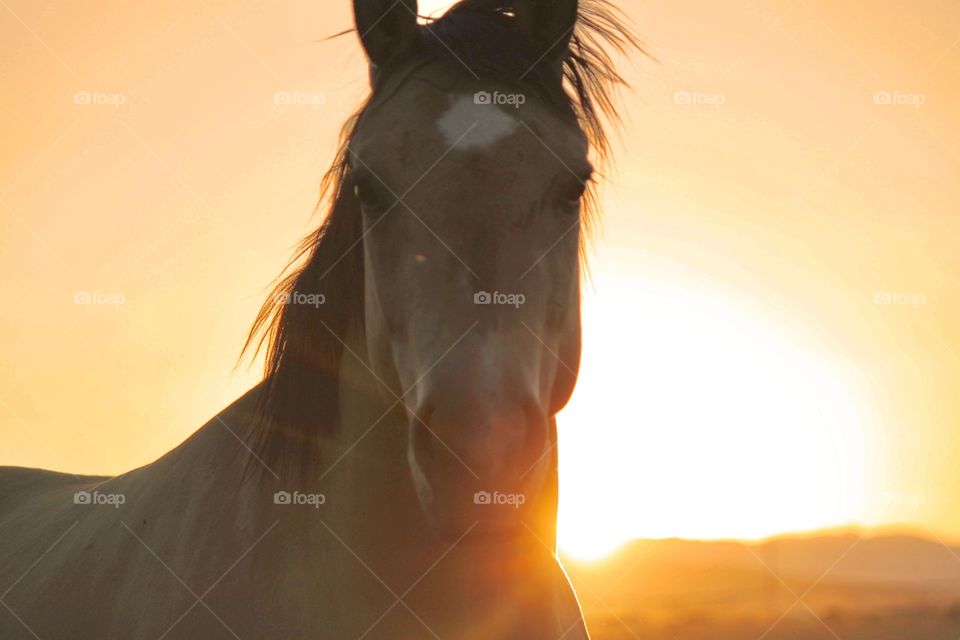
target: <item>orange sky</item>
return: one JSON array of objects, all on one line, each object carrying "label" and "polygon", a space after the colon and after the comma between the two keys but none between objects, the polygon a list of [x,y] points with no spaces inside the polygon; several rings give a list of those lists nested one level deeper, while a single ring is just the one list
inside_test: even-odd
[{"label": "orange sky", "polygon": [[[623,61],[634,90],[624,98],[625,127],[605,197],[604,233],[594,247],[593,282],[586,303],[586,352],[581,391],[563,419],[566,520],[584,516],[632,535],[761,536],[781,530],[846,523],[908,522],[960,537],[960,271],[960,126],[960,6],[951,0],[838,4],[817,0],[701,2],[620,2],[661,62]],[[250,321],[295,241],[319,221],[309,216],[340,125],[367,89],[364,59],[353,37],[320,41],[352,25],[348,2],[121,1],[84,3],[5,0],[0,5],[0,133],[0,298],[0,463],[112,474],[151,461],[173,446],[256,380],[258,371],[232,371]],[[757,486],[782,487],[780,513],[767,516],[738,487],[750,477]],[[699,488],[719,483],[732,514],[743,513],[747,527],[712,525],[718,496]],[[278,91],[298,95],[300,104],[276,104]]]}]

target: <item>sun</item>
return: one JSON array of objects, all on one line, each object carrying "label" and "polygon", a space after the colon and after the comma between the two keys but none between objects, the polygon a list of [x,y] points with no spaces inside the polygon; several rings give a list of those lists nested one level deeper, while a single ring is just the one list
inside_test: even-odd
[{"label": "sun", "polygon": [[757,539],[784,532],[804,531],[856,521],[861,514],[864,490],[864,430],[841,363],[777,330],[776,324],[711,295],[653,282],[613,279],[597,283],[595,295],[585,301],[584,357],[579,388],[570,407],[560,415],[561,469],[560,547],[567,554],[587,559],[602,557],[633,537],[660,537]]}]

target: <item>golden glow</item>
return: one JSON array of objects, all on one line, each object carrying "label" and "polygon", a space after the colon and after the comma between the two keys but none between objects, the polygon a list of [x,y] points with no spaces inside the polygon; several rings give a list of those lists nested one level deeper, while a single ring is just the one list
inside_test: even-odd
[{"label": "golden glow", "polygon": [[[694,21],[690,3],[618,2],[661,63],[636,58],[619,65],[632,87],[621,104],[626,127],[603,178],[603,235],[591,266],[597,290],[586,292],[584,366],[575,400],[561,417],[562,495],[560,531],[564,550],[600,556],[631,536],[755,537],[848,522],[906,523],[955,537],[960,530],[960,409],[956,395],[960,363],[960,202],[959,49],[960,13],[943,3],[882,3],[881,11],[824,0],[806,3],[697,3]],[[176,445],[255,382],[258,371],[230,374],[250,323],[295,242],[315,225],[316,183],[330,159],[338,129],[367,93],[367,67],[355,37],[325,38],[353,26],[350,2],[232,3],[47,3],[7,0],[0,9],[0,80],[5,98],[0,104],[0,405],[0,463],[99,474],[119,473],[150,462]],[[120,306],[74,303],[82,293],[124,297]],[[451,3],[425,0],[420,13],[433,14]],[[276,93],[302,94],[304,100],[278,104]]]},{"label": "golden glow", "polygon": [[810,345],[794,343],[754,317],[709,295],[651,281],[612,278],[599,281],[598,294],[587,301],[585,358],[581,385],[570,408],[561,415],[563,480],[559,537],[562,550],[579,557],[600,557],[633,537],[731,538],[754,539],[786,531],[801,531],[858,521],[864,493],[864,426],[840,372]]}]

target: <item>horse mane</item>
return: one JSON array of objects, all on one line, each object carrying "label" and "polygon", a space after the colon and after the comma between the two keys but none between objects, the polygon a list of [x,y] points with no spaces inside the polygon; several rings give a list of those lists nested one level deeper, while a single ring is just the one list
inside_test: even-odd
[{"label": "horse mane", "polygon": [[[364,301],[364,273],[361,212],[348,180],[350,164],[349,147],[361,119],[378,93],[376,79],[372,94],[342,128],[336,158],[322,180],[318,210],[330,203],[322,225],[299,243],[293,257],[258,314],[242,351],[246,355],[266,352],[264,380],[248,444],[259,460],[271,468],[308,470],[316,467],[324,437],[338,425],[339,367],[346,337],[351,328],[362,330]],[[554,69],[546,69],[515,26],[510,0],[462,0],[443,15],[421,27],[421,53],[469,68],[476,75],[532,92],[584,130],[594,154],[603,162],[610,153],[607,123],[618,123],[613,92],[626,83],[615,67],[612,55],[646,50],[626,26],[624,15],[607,0],[580,0],[579,18],[563,63],[563,84],[558,91]],[[597,209],[593,184],[584,200],[584,220],[587,224]],[[323,304],[297,304],[300,299],[316,301],[319,294],[325,298]],[[388,76],[389,68],[377,75]]]}]

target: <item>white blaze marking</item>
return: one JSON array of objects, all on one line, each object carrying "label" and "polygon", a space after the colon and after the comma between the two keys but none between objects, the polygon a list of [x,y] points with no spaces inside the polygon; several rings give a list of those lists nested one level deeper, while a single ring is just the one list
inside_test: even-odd
[{"label": "white blaze marking", "polygon": [[489,149],[518,129],[519,124],[516,119],[506,113],[503,109],[491,104],[477,104],[473,95],[465,95],[457,98],[451,107],[438,121],[438,127],[449,145],[464,150],[472,150]]}]

